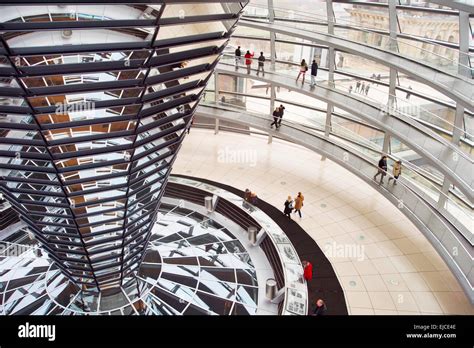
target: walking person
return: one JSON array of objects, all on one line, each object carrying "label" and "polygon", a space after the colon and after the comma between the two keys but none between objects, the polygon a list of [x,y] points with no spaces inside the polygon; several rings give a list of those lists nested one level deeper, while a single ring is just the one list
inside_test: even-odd
[{"label": "walking person", "polygon": [[290,195],[284,203],[284,209],[283,211],[284,215],[288,217],[290,219],[288,220],[292,220],[290,215],[293,209],[293,201]]},{"label": "walking person", "polygon": [[[377,81],[379,81],[380,83],[381,79],[381,74],[378,74],[377,77]],[[377,87],[379,85],[377,82]]]},{"label": "walking person", "polygon": [[278,128],[281,126],[282,120],[284,113],[285,107],[281,104],[279,108],[278,118],[279,117],[277,129]]},{"label": "walking person", "polygon": [[361,85],[361,89],[360,89],[359,93],[362,94],[365,92],[365,81],[363,81]]},{"label": "walking person", "polygon": [[348,94],[351,94],[353,89],[353,85],[350,85],[349,88],[348,92],[350,93]]},{"label": "walking person", "polygon": [[312,264],[308,261],[303,261],[302,264],[304,270],[303,275],[304,279],[307,281],[311,280],[313,277],[313,268]]},{"label": "walking person", "polygon": [[235,51],[235,70],[237,71],[241,62],[241,53],[240,46],[238,46],[238,47]]},{"label": "walking person", "polygon": [[301,209],[303,206],[304,196],[300,193],[302,192],[298,192],[298,194],[295,199],[295,204],[294,208],[295,210],[294,212],[295,214],[298,213],[301,219],[302,216],[301,211]]},{"label": "walking person", "polygon": [[370,86],[369,82],[366,86],[365,91],[365,95],[369,95],[368,94],[370,88]]},{"label": "walking person", "polygon": [[409,90],[406,94],[406,100],[409,100],[411,95],[411,92],[409,92],[413,89],[412,88],[410,85],[408,88]]},{"label": "walking person", "polygon": [[302,74],[302,85],[304,85],[305,77],[305,75],[308,70],[308,66],[305,60],[306,59],[302,59],[301,63],[300,64],[300,70],[298,75],[296,79],[296,81],[297,83],[299,79]]},{"label": "walking person", "polygon": [[250,74],[251,70],[251,66],[253,57],[254,57],[254,53],[250,53],[250,51],[247,51],[244,57],[245,57],[245,64],[247,68],[247,74]]},{"label": "walking person", "polygon": [[402,164],[401,160],[398,160],[394,163],[393,168],[393,177],[388,178],[388,182],[389,184],[392,179],[394,180],[394,185],[397,185],[397,181],[399,177],[401,174],[401,164]]},{"label": "walking person", "polygon": [[359,92],[361,84],[361,82],[359,79],[356,83],[355,91],[356,93]]},{"label": "walking person", "polygon": [[383,155],[379,161],[378,164],[378,170],[376,174],[374,176],[374,180],[376,180],[377,175],[381,175],[380,184],[384,183],[383,182],[383,179],[386,174],[387,168],[387,156],[385,155]]},{"label": "walking person", "polygon": [[317,60],[313,60],[311,67],[311,82],[310,86],[313,87],[316,85],[316,78],[318,71],[318,65],[316,61]]},{"label": "walking person", "polygon": [[272,129],[274,124],[276,128],[278,128],[278,124],[280,111],[279,107],[276,107],[274,111],[273,112],[273,121],[270,125],[270,126]]},{"label": "walking person", "polygon": [[262,71],[262,75],[263,77],[265,76],[264,63],[266,59],[263,54],[263,52],[260,52],[260,57],[259,55],[258,61],[257,76],[259,76],[259,72]]}]

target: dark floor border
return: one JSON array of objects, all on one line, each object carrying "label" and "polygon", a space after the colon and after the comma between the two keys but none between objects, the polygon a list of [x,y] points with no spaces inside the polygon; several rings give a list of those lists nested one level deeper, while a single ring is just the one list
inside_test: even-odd
[{"label": "dark floor border", "polygon": [[[309,303],[311,312],[317,299],[321,298],[325,301],[327,308],[326,315],[348,315],[345,299],[342,287],[331,264],[314,240],[295,222],[288,219],[282,212],[272,205],[260,199],[257,206],[275,221],[286,234],[291,241],[301,259],[311,262],[313,266],[313,279],[308,282]],[[224,189],[237,195],[243,197],[244,192],[231,186],[202,178],[178,174],[172,174],[172,176],[190,179],[203,182]],[[282,197],[282,209],[285,197]]]}]

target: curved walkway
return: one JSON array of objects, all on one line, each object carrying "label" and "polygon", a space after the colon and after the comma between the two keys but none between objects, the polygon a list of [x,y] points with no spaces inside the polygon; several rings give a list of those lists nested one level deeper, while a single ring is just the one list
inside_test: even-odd
[{"label": "curved walkway", "polygon": [[[380,186],[371,179],[376,170],[375,165],[357,153],[351,152],[323,136],[318,136],[314,133],[310,133],[300,126],[286,124],[285,127],[273,132],[284,139],[308,148],[333,160],[361,178],[376,189],[402,211],[423,233],[450,267],[473,304],[474,302],[474,273],[473,269],[474,257],[474,248],[458,230],[444,217],[437,211],[436,202],[430,202],[429,198],[414,191],[402,176],[400,184],[395,187],[390,185],[386,186]],[[208,117],[215,117],[242,124],[258,129],[268,130],[269,120],[248,114],[221,110],[214,108],[206,108],[207,112],[199,111],[203,109],[198,109],[198,114]],[[456,249],[456,253],[451,252]]]},{"label": "curved walkway", "polygon": [[[334,268],[344,291],[350,314],[473,314],[474,310],[452,273],[420,231],[395,207],[383,196],[372,187],[340,166],[331,161],[320,161],[320,157],[315,152],[284,141],[276,140],[270,145],[266,145],[266,137],[223,133],[213,136],[207,130],[193,129],[185,139],[172,173],[202,177],[239,188],[250,188],[256,191],[259,197],[279,209],[287,195],[302,191],[306,197],[301,221],[297,218],[298,224],[312,237],[323,250],[328,245],[363,247],[363,255],[360,259],[338,255],[327,256]],[[237,161],[230,154],[251,154],[256,161]],[[319,272],[315,269],[316,278]]]},{"label": "curved walkway", "polygon": [[[311,314],[317,299],[323,298],[328,306],[327,315],[348,315],[343,290],[338,280],[335,272],[329,261],[317,244],[298,224],[291,222],[276,208],[272,205],[260,199],[258,203],[258,208],[273,219],[285,233],[290,240],[297,252],[301,260],[305,260],[311,262],[315,270],[313,279],[307,283],[308,287],[308,314]],[[240,197],[244,197],[244,191],[240,190],[228,185],[209,180],[179,174],[174,176],[192,179],[212,185],[233,193]]]},{"label": "curved walkway", "polygon": [[250,78],[279,86],[322,100],[346,111],[388,132],[411,148],[446,176],[472,201],[474,179],[472,175],[473,161],[458,148],[425,126],[409,117],[400,114],[390,115],[384,112],[384,104],[374,105],[358,99],[354,94],[345,93],[339,90],[330,88],[326,85],[319,84],[313,89],[307,83],[303,86],[296,84],[293,78],[278,74],[266,73],[264,77],[258,76],[253,72],[249,75],[240,69],[236,72],[234,67],[227,64],[218,64],[216,71],[220,73]]},{"label": "curved walkway", "polygon": [[470,13],[474,13],[474,1],[472,0],[429,0],[429,2],[443,6],[448,7],[462,11]]},{"label": "curved walkway", "polygon": [[425,83],[431,87],[436,89],[448,96],[468,109],[474,112],[474,84],[466,78],[459,75],[452,75],[408,58],[399,55],[394,52],[364,45],[339,37],[323,33],[293,28],[276,24],[245,20],[241,20],[238,25],[248,27],[260,30],[273,32],[314,42],[332,47],[336,49],[354,54],[376,61],[380,63],[394,68]]}]

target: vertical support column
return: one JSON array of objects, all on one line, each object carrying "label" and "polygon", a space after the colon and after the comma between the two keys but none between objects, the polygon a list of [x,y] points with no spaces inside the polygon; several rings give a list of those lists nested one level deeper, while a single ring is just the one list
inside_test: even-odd
[{"label": "vertical support column", "polygon": [[398,51],[398,47],[396,39],[397,39],[397,17],[396,4],[396,0],[389,0],[388,2],[389,18],[389,33],[390,41],[389,46],[390,50],[394,51]]},{"label": "vertical support column", "polygon": [[471,72],[469,68],[470,67],[469,56],[469,40],[471,35],[469,21],[469,13],[460,11],[459,14],[459,62],[458,73],[471,79]]},{"label": "vertical support column", "polygon": [[441,191],[442,192],[439,197],[438,202],[438,209],[444,209],[447,199],[448,194],[449,196],[449,189],[451,185],[451,182],[445,176],[443,182],[443,183]]},{"label": "vertical support column", "polygon": [[334,34],[334,22],[335,20],[333,8],[333,4],[332,0],[326,0],[327,17],[328,23],[328,34]]},{"label": "vertical support column", "polygon": [[215,83],[214,89],[215,95],[215,96],[214,100],[217,105],[219,101],[219,75],[216,70],[214,73]]},{"label": "vertical support column", "polygon": [[454,126],[453,130],[452,143],[456,145],[459,145],[460,139],[463,133],[464,133],[463,128],[464,130],[464,107],[458,103],[456,105],[455,115]]},{"label": "vertical support column", "polygon": [[390,69],[389,82],[389,96],[388,103],[389,107],[395,107],[396,105],[396,85],[397,75],[397,71],[396,69],[391,67]]},{"label": "vertical support column", "polygon": [[[470,35],[469,18],[469,14],[465,12],[459,11],[459,60],[458,73],[463,76],[471,78],[471,74],[469,58],[469,41]],[[454,126],[453,130],[452,143],[458,145],[463,132],[464,127],[464,107],[457,102],[456,108]]]},{"label": "vertical support column", "polygon": [[273,112],[275,109],[276,96],[275,87],[273,83],[270,83],[270,93],[271,91],[270,98],[270,115],[273,115]]},{"label": "vertical support column", "polygon": [[[216,70],[214,73],[215,83],[213,84],[215,84],[214,88],[215,96],[214,100],[216,105],[219,103],[219,75]],[[219,132],[219,119],[216,119],[215,122],[215,130],[214,134],[217,135]],[[235,78],[238,79],[238,77]]]},{"label": "vertical support column", "polygon": [[[270,83],[270,93],[271,91],[270,100],[270,119],[272,119],[273,112],[275,108],[276,96],[274,83]],[[271,144],[272,142],[272,136],[269,132],[268,139],[268,144]]]},{"label": "vertical support column", "polygon": [[389,154],[390,152],[390,134],[387,132],[385,132],[384,135],[383,147],[382,150],[384,154]]},{"label": "vertical support column", "polygon": [[[332,123],[331,125],[331,120],[332,114],[334,110],[334,106],[332,103],[328,103],[327,106],[326,118],[325,123],[325,137],[329,137],[331,131]],[[321,157],[321,161],[325,161],[326,157],[327,156],[322,155]]]},{"label": "vertical support column", "polygon": [[215,133],[213,134],[217,135],[219,132],[219,119],[216,118],[215,121]]},{"label": "vertical support column", "polygon": [[[388,0],[389,22],[389,36],[390,40],[389,45],[389,49],[393,51],[398,51],[398,46],[396,41],[397,37],[397,19],[396,4],[396,0]],[[390,68],[389,87],[389,98],[388,103],[389,107],[395,107],[396,97],[396,84],[397,70],[393,68]]]},{"label": "vertical support column", "polygon": [[[275,32],[270,31],[270,49],[271,59],[270,70],[275,72],[276,54],[276,46],[275,44],[276,40],[276,36]],[[274,19],[275,17],[273,0],[268,0],[269,21],[270,23],[274,23]]]},{"label": "vertical support column", "polygon": [[[328,47],[328,83],[329,87],[334,87],[334,80],[335,60],[335,51],[333,47]],[[334,34],[334,22],[335,20],[332,0],[327,0],[326,3],[327,10],[328,30],[328,34]],[[329,110],[329,103],[328,108]]]}]

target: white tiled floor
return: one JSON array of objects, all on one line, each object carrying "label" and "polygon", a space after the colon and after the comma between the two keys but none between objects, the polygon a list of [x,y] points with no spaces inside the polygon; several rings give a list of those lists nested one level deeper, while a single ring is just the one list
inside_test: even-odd
[{"label": "white tiled floor", "polygon": [[257,193],[260,198],[280,209],[288,195],[294,196],[300,190],[305,196],[302,219],[295,219],[325,252],[330,245],[337,248],[349,247],[348,252],[327,254],[338,276],[345,293],[349,314],[474,314],[474,309],[444,262],[426,239],[398,208],[354,175],[331,161],[321,161],[320,156],[302,147],[276,140],[267,145],[267,138],[262,136],[248,136],[222,132],[217,135],[205,130],[192,129],[183,144],[173,170],[176,173],[205,178],[230,185],[242,189],[249,188]]}]

